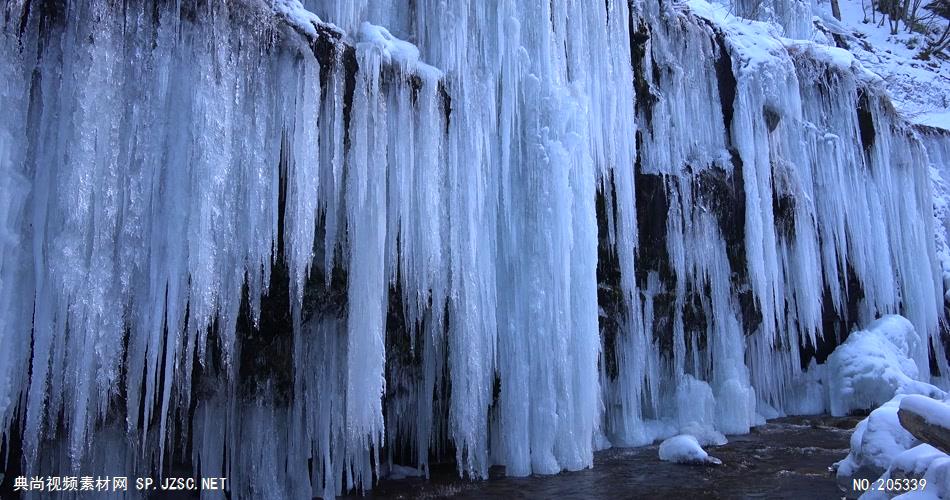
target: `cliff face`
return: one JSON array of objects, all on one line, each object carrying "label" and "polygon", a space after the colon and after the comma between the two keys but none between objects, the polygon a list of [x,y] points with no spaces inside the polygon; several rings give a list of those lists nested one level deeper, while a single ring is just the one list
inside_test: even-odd
[{"label": "cliff face", "polygon": [[809,5],[774,1],[775,24],[744,20],[700,0],[683,3],[572,2],[273,2],[33,1],[6,5],[0,44],[0,357],[0,428],[26,474],[152,475],[186,465],[203,476],[229,476],[233,492],[302,498],[370,487],[380,462],[408,463],[426,470],[430,461],[454,458],[460,473],[483,479],[495,463],[514,476],[588,467],[598,446],[644,444],[687,427],[711,440],[801,406],[796,388],[812,358],[822,359],[858,323],[894,311],[907,316],[925,340],[913,355],[917,365],[946,377],[947,363],[939,328],[944,306],[945,229],[934,224],[934,203],[950,140],[938,130],[915,130],[897,117],[877,78],[837,47],[778,36],[813,39],[814,26],[798,21]]}]

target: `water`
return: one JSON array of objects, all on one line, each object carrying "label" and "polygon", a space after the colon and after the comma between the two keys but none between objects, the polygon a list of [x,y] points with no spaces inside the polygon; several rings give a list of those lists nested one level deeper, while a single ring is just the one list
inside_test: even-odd
[{"label": "water", "polygon": [[721,467],[690,466],[661,462],[658,458],[658,444],[637,448],[615,448],[596,453],[592,469],[549,476],[532,476],[525,478],[504,478],[500,468],[492,468],[490,480],[479,482],[460,480],[452,468],[434,466],[431,479],[412,478],[401,480],[381,481],[368,496],[376,498],[606,498],[707,498],[711,499],[842,498],[834,478],[827,468],[847,454],[850,435],[859,418],[818,416],[774,419],[745,435],[729,436],[729,444],[719,447],[707,447],[708,453],[724,461]]}]

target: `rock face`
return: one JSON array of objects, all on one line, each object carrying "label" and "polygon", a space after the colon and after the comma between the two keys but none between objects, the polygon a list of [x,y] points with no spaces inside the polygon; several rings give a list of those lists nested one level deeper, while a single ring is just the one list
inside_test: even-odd
[{"label": "rock face", "polygon": [[[906,354],[924,372],[947,369],[937,330],[944,297],[935,245],[927,143],[895,114],[877,81],[829,45],[780,38],[772,25],[738,20],[725,7],[702,2],[607,2],[348,1],[34,0],[7,2],[0,13],[0,285],[0,433],[22,453],[6,475],[58,475],[67,470],[151,476],[180,466],[209,477],[229,476],[234,496],[302,498],[371,488],[383,461],[426,469],[432,461],[454,461],[461,475],[483,479],[495,463],[514,476],[589,468],[597,445],[648,443],[690,427],[711,435],[746,432],[769,412],[780,411],[805,362],[843,340],[854,321],[896,311],[906,315],[921,338]],[[813,26],[789,20],[785,33],[811,40]],[[702,412],[688,407],[692,395],[702,396]]]}]

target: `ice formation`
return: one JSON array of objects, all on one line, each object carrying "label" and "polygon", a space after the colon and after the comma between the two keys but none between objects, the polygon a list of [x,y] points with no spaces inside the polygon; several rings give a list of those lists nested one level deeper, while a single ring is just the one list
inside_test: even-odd
[{"label": "ice formation", "polygon": [[707,452],[702,448],[697,440],[694,436],[686,434],[681,434],[667,439],[662,442],[659,448],[659,458],[664,461],[668,461],[683,464],[700,464],[721,465],[722,462],[717,458],[709,456]]},{"label": "ice formation", "polygon": [[851,333],[845,342],[829,356],[825,370],[829,405],[831,415],[845,415],[854,410],[874,408],[890,400],[895,394],[913,392],[929,393],[939,390],[919,382],[920,370],[910,355],[915,349],[920,340],[909,321],[900,316],[890,315],[875,321],[864,330]]},{"label": "ice formation", "polygon": [[762,22],[735,18],[729,7],[702,2],[439,1],[246,0],[235,2],[8,1],[0,10],[0,433],[25,474],[158,475],[183,466],[202,476],[228,476],[239,497],[300,498],[368,488],[396,462],[427,472],[431,460],[453,459],[462,475],[483,479],[495,463],[514,476],[590,468],[596,446],[645,444],[681,432],[695,432],[711,443],[788,410],[804,361],[843,338],[854,326],[891,312],[906,315],[920,339],[906,350],[922,381],[948,373],[940,331],[949,254],[936,190],[947,169],[948,135],[911,127],[895,113],[877,80],[837,50],[810,23],[808,1],[770,0]]}]

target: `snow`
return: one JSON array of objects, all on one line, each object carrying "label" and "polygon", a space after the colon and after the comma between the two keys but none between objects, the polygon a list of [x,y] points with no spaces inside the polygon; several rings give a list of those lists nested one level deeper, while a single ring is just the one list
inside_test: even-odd
[{"label": "snow", "polygon": [[899,395],[872,411],[868,417],[858,423],[851,437],[850,444],[851,450],[848,456],[837,465],[837,473],[839,477],[850,477],[863,472],[864,468],[875,472],[870,476],[877,477],[891,464],[896,456],[917,444],[917,440],[899,424],[897,412],[903,395]]},{"label": "snow", "polygon": [[767,66],[775,64],[776,60],[783,58],[785,51],[781,38],[781,34],[774,24],[744,19],[736,16],[730,12],[729,6],[716,3],[711,3],[704,0],[689,0],[686,2],[690,11],[700,17],[708,20],[715,24],[726,33],[728,42],[738,63],[739,71],[748,72],[762,71],[762,66]]},{"label": "snow", "polygon": [[786,396],[784,408],[789,414],[817,414],[828,412],[834,415],[846,415],[856,411],[873,409],[893,399],[895,395],[920,394],[941,398],[945,392],[925,381],[925,373],[920,370],[911,355],[919,349],[921,340],[912,323],[902,316],[886,315],[866,325],[864,329],[852,331],[844,342],[835,349],[822,365],[812,360],[807,369],[794,379],[793,387]]},{"label": "snow", "polygon": [[830,412],[834,415],[845,415],[853,410],[872,408],[887,402],[897,393],[910,389],[916,382],[920,375],[917,365],[910,356],[921,342],[912,325],[906,318],[890,314],[875,321],[864,330],[852,332],[844,343],[835,349],[827,361],[828,386],[830,399]]},{"label": "snow", "polygon": [[429,79],[437,79],[442,76],[439,70],[426,64],[419,62],[420,53],[418,48],[412,44],[394,37],[386,28],[372,24],[368,22],[362,22],[355,37],[360,48],[372,47],[380,51],[385,64],[398,64],[400,67],[424,72]]},{"label": "snow", "polygon": [[[924,443],[909,448],[895,455],[886,470],[877,481],[885,481],[889,479],[910,478],[926,481],[923,488],[892,497],[907,500],[915,499],[920,500],[941,499],[950,494],[950,456],[929,445]],[[891,498],[887,491],[872,489],[860,497],[864,500],[880,500]]]},{"label": "snow", "polygon": [[312,38],[317,38],[317,27],[324,24],[317,15],[304,8],[300,0],[273,0],[273,8],[276,13],[284,17],[289,23]]},{"label": "snow", "polygon": [[696,438],[690,435],[682,434],[668,439],[662,442],[659,448],[659,458],[664,461],[668,461],[683,464],[704,464],[721,465],[722,462],[717,458],[709,456],[707,452],[700,446]]},{"label": "snow", "polygon": [[[847,457],[836,465],[839,482],[849,484],[852,477],[867,478],[872,481],[902,478],[926,479],[926,486],[923,490],[904,494],[897,498],[943,498],[950,493],[950,456],[926,443],[921,443],[900,425],[898,414],[899,409],[908,408],[925,417],[928,421],[943,425],[950,423],[950,406],[946,400],[946,395],[940,395],[938,399],[916,394],[897,396],[872,412],[869,417],[859,422],[851,437],[850,451]],[[872,490],[862,495],[861,499],[872,500],[888,498],[886,492]]]},{"label": "snow", "polygon": [[811,60],[823,63],[842,72],[854,72],[860,80],[870,85],[879,85],[883,79],[875,73],[865,68],[858,58],[851,52],[842,48],[825,45],[806,40],[787,39],[783,38],[782,40],[787,50],[794,56],[803,56]]},{"label": "snow", "polygon": [[910,479],[926,480],[922,488],[892,497],[890,492],[885,489],[871,489],[860,497],[863,500],[882,500],[890,498],[896,498],[904,500],[932,500],[945,498],[950,492],[950,458],[944,453],[927,444],[919,444],[896,455],[885,473],[878,480],[912,478]]},{"label": "snow", "polygon": [[922,35],[908,32],[902,24],[898,34],[892,36],[887,22],[882,26],[869,21],[869,4],[856,0],[840,0],[842,19],[839,23],[830,15],[830,3],[822,2],[818,14],[823,24],[832,32],[842,37],[848,45],[848,50],[866,68],[880,76],[897,109],[911,122],[928,125],[950,130],[950,118],[946,111],[950,105],[950,64],[947,60],[935,57],[928,61],[923,61],[916,58],[921,47]]},{"label": "snow", "polygon": [[[844,414],[852,410],[880,405],[857,425],[851,437],[849,455],[836,464],[839,483],[849,485],[852,478],[883,479],[903,477],[928,477],[928,486],[924,491],[912,494],[906,498],[941,498],[950,491],[945,478],[950,471],[950,461],[944,453],[920,442],[901,426],[898,413],[903,408],[924,416],[926,421],[940,425],[950,425],[950,406],[945,402],[948,396],[944,391],[919,380],[917,366],[907,355],[919,339],[906,319],[896,316],[886,316],[869,325],[866,330],[852,332],[845,343],[837,347],[823,368],[829,379],[830,408],[833,414]],[[887,498],[882,491],[868,491],[861,498]]]},{"label": "snow", "polygon": [[912,117],[912,121],[921,125],[939,128],[946,130],[950,130],[950,110],[938,110],[934,111],[924,111],[917,114]]}]

